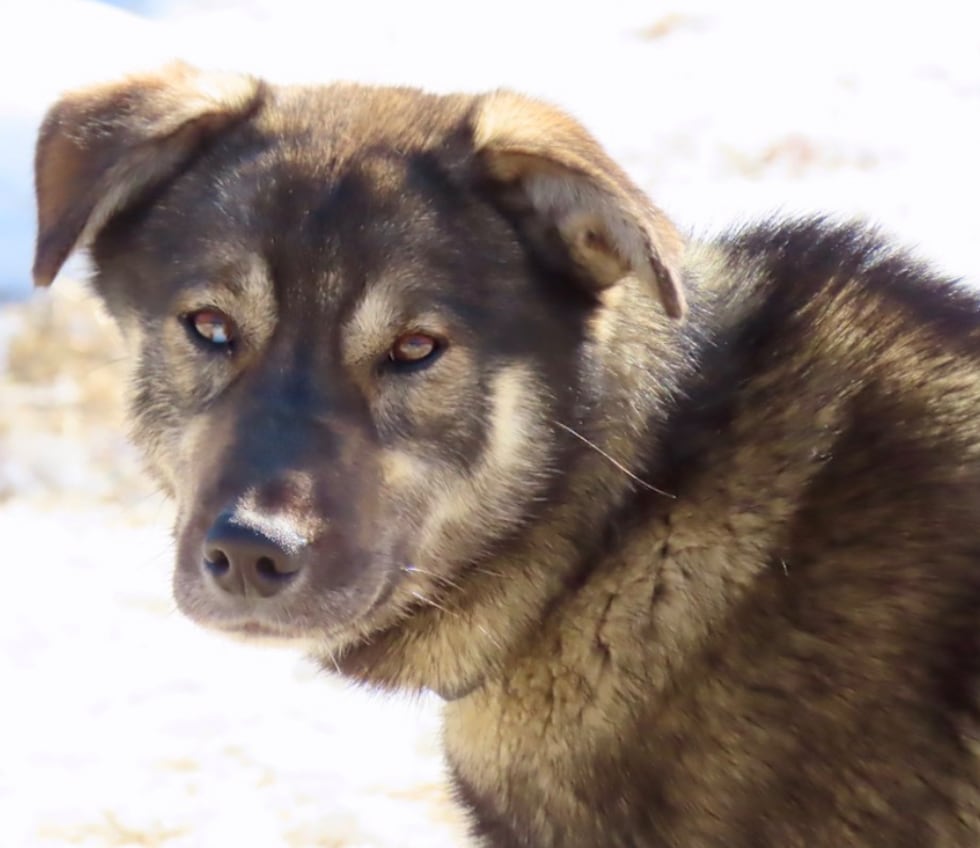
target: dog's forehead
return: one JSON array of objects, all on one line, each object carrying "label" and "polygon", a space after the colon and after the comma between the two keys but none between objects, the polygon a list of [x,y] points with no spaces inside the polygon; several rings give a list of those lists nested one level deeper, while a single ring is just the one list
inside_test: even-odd
[{"label": "dog's forehead", "polygon": [[409,88],[367,86],[351,83],[338,83],[333,85],[272,87],[262,109],[256,113],[255,124],[283,141],[299,141],[303,152],[319,151],[340,162],[375,146],[395,148],[407,154],[441,145],[453,130],[463,130],[476,98],[465,95],[440,95]]},{"label": "dog's forehead", "polygon": [[189,254],[184,263],[203,266],[198,276],[208,276],[211,266],[237,266],[246,253],[262,257],[280,286],[326,298],[390,273],[437,262],[441,253],[451,262],[453,233],[460,234],[459,211],[467,202],[451,174],[467,153],[465,143],[453,144],[465,121],[466,98],[432,96],[414,90],[338,85],[318,87],[273,89],[265,107],[250,121],[225,137],[187,173],[159,214],[159,231],[170,235],[153,240],[154,246],[177,244],[176,232],[193,236],[182,243]]},{"label": "dog's forehead", "polygon": [[458,164],[465,145],[466,98],[431,95],[409,89],[377,88],[343,84],[330,86],[273,88],[262,108],[245,125],[228,134],[202,162],[206,180],[220,191],[238,188],[239,200],[246,199],[249,189],[257,196],[249,199],[277,198],[289,201],[292,208],[314,210],[345,189],[344,200],[351,201],[354,181],[377,195],[404,190],[406,178],[439,162],[448,169]]},{"label": "dog's forehead", "polygon": [[461,96],[438,96],[411,89],[369,87],[352,84],[311,87],[286,87],[273,89],[263,108],[255,115],[250,130],[257,133],[264,154],[254,159],[258,190],[314,217],[332,205],[346,204],[348,219],[369,205],[389,208],[372,210],[376,219],[379,212],[392,212],[426,188],[434,187],[424,177],[464,168],[470,149],[466,116],[472,100]]}]

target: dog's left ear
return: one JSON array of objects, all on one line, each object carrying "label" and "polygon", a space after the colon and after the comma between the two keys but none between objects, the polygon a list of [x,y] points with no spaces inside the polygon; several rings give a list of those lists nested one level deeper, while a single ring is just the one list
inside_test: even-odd
[{"label": "dog's left ear", "polygon": [[259,101],[261,86],[257,80],[243,75],[204,72],[182,63],[175,63],[156,73],[130,77],[120,82],[90,88],[67,94],[49,110],[42,124],[36,148],[35,175],[38,215],[38,230],[33,275],[36,286],[48,286],[73,250],[87,246],[112,217],[175,174],[205,140],[251,112]]},{"label": "dog's left ear", "polygon": [[680,279],[680,262],[684,243],[675,227],[611,159],[592,136],[580,124],[556,108],[505,90],[479,98],[472,127],[475,148],[500,206],[513,217],[532,246],[549,257],[560,251],[587,284],[597,291],[611,287],[628,275],[634,275],[654,287],[667,315],[676,319],[683,317],[686,307]]}]

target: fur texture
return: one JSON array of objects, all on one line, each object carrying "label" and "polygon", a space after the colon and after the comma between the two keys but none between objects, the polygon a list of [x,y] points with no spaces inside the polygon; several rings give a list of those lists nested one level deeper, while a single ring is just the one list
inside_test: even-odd
[{"label": "fur texture", "polygon": [[975,848],[980,842],[980,331],[977,298],[865,230],[821,221],[766,222],[710,244],[688,244],[580,125],[554,108],[510,92],[448,96],[348,85],[288,89],[176,67],[68,96],[52,109],[39,138],[37,283],[47,285],[75,245],[92,249],[97,289],[133,345],[133,430],[151,471],[177,500],[175,598],[189,617],[228,633],[298,644],[341,673],[374,686],[444,695],[446,760],[478,840],[492,847]]}]

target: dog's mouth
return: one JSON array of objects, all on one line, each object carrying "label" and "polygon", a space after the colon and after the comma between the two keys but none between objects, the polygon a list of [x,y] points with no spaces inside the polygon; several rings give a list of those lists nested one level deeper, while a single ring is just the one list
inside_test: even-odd
[{"label": "dog's mouth", "polygon": [[274,641],[286,643],[291,642],[309,641],[316,636],[305,630],[299,628],[282,626],[257,619],[250,618],[241,620],[225,621],[198,621],[197,623],[212,631],[238,639]]},{"label": "dog's mouth", "polygon": [[223,626],[219,628],[233,635],[239,635],[247,637],[278,638],[291,640],[303,638],[303,634],[293,631],[289,631],[254,620],[250,620],[230,626]]},{"label": "dog's mouth", "polygon": [[349,640],[334,633],[323,631],[281,626],[254,619],[217,622],[213,621],[199,622],[207,630],[246,645],[298,651],[317,656],[326,648],[333,650],[336,644],[345,645]]},{"label": "dog's mouth", "polygon": [[378,617],[387,624],[388,618],[397,616],[397,610],[389,610],[388,606],[395,587],[397,572],[392,571],[388,579],[374,589],[373,598],[360,609],[349,610],[340,606],[334,615],[324,614],[318,610],[314,612],[300,604],[274,601],[270,603],[255,599],[239,604],[239,610],[231,609],[211,592],[187,591],[186,587],[179,587],[177,592],[178,606],[192,621],[206,629],[242,642],[308,649],[330,646],[331,651],[347,648],[378,626]]}]

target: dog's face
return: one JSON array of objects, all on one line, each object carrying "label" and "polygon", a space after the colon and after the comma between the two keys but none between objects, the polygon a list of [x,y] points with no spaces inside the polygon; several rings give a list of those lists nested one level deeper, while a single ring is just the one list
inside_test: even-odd
[{"label": "dog's face", "polygon": [[153,471],[178,502],[176,596],[181,609],[202,624],[245,635],[301,640],[342,657],[427,608],[441,609],[472,571],[513,544],[567,486],[584,441],[573,434],[604,401],[605,371],[617,367],[607,342],[617,331],[608,312],[629,277],[641,307],[657,293],[666,313],[677,318],[683,308],[674,268],[680,246],[672,229],[577,124],[549,107],[508,94],[440,98],[413,91],[344,86],[275,90],[243,77],[211,77],[176,66],[160,74],[71,95],[53,108],[42,130],[36,166],[40,217],[36,280],[47,285],[72,248],[90,246],[96,267],[95,286],[131,342],[136,363],[132,405],[137,439]]}]

